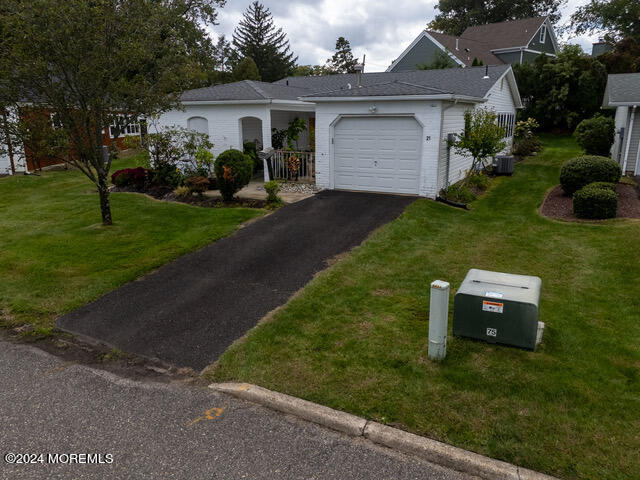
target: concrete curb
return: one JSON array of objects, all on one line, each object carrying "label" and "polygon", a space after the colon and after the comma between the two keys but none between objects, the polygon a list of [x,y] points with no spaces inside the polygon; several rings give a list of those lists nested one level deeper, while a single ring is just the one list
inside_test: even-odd
[{"label": "concrete curb", "polygon": [[526,469],[437,441],[374,422],[301,399],[265,389],[256,385],[237,383],[219,383],[209,385],[211,389],[253,402],[356,437],[362,436],[374,443],[405,453],[417,456],[432,463],[489,480],[558,480],[553,477]]}]

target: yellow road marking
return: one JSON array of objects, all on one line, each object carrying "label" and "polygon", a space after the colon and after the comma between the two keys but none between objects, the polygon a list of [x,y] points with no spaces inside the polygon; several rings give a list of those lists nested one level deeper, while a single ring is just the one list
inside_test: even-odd
[{"label": "yellow road marking", "polygon": [[226,407],[222,407],[224,408],[213,408],[206,411],[204,416],[201,416],[197,418],[190,422],[187,426],[191,426],[198,422],[202,420],[213,420],[220,416],[222,414]]}]

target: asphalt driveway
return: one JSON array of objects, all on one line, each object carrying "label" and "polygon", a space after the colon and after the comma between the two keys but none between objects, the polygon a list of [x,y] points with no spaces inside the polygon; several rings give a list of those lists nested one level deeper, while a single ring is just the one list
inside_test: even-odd
[{"label": "asphalt driveway", "polygon": [[187,366],[199,370],[216,360],[232,342],[241,337],[271,310],[283,304],[298,290],[311,280],[313,275],[327,267],[327,260],[360,244],[372,231],[397,217],[415,198],[380,194],[325,191],[303,201],[283,207],[273,214],[248,225],[232,235],[185,256],[138,280],[125,285],[105,295],[94,302],[59,318],[58,327],[72,333],[88,336],[129,352],[161,359],[176,366]]}]

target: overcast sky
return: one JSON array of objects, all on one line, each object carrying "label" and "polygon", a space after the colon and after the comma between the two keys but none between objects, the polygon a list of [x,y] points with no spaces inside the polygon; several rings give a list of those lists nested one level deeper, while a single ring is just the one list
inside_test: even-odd
[{"label": "overcast sky", "polygon": [[[323,64],[333,53],[337,37],[343,36],[350,41],[355,56],[361,59],[366,54],[366,72],[384,71],[389,65],[413,40],[435,16],[437,1],[401,0],[262,0],[263,4],[270,9],[276,25],[283,28],[298,59],[298,64]],[[213,35],[225,34],[230,41],[234,30],[251,0],[229,0],[219,14],[219,25],[213,28]],[[589,0],[569,0],[563,9],[562,25],[577,6],[585,4]],[[586,51],[590,52],[592,42],[597,38],[584,36],[571,38],[567,37],[561,39],[580,44]]]}]

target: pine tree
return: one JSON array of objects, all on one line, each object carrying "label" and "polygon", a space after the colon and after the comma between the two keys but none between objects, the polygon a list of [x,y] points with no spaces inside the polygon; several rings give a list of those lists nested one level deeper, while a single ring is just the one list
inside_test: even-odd
[{"label": "pine tree", "polygon": [[229,72],[233,70],[233,66],[237,61],[237,56],[230,42],[226,39],[225,35],[221,35],[216,43],[213,58],[214,58],[216,70],[222,72]]},{"label": "pine tree", "polygon": [[327,62],[331,70],[335,71],[337,73],[355,73],[355,67],[358,63],[358,58],[354,59],[350,44],[348,40],[341,36],[337,39],[335,47],[336,52]]},{"label": "pine tree", "polygon": [[250,57],[245,57],[233,68],[232,77],[232,81],[253,80],[261,80],[258,68],[254,60]]},{"label": "pine tree", "polygon": [[275,27],[270,11],[256,0],[248,8],[243,19],[233,33],[233,44],[242,57],[251,57],[257,65],[262,81],[271,82],[284,78],[293,72],[297,58],[290,50],[289,42],[281,28]]}]

